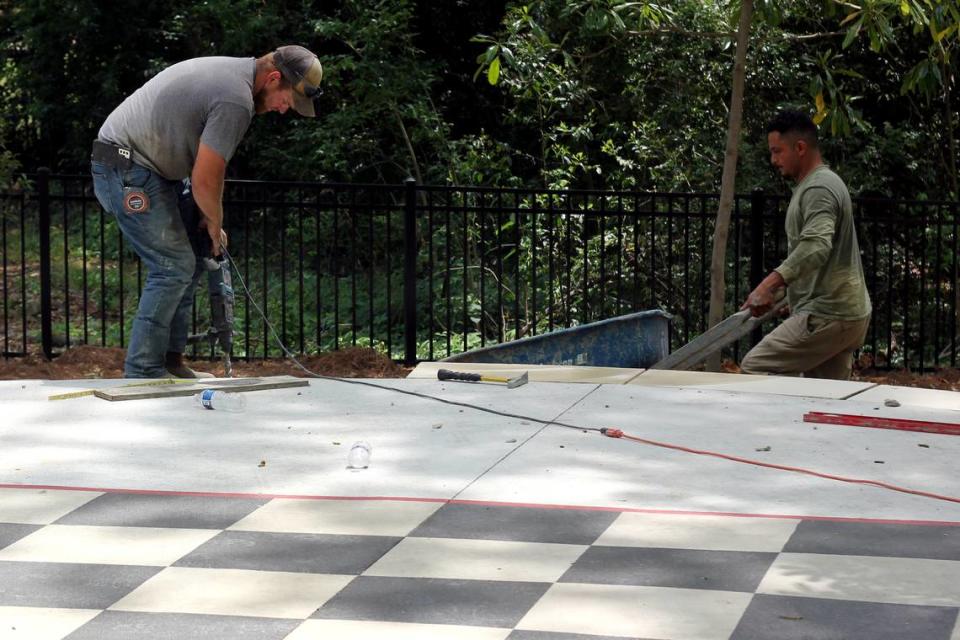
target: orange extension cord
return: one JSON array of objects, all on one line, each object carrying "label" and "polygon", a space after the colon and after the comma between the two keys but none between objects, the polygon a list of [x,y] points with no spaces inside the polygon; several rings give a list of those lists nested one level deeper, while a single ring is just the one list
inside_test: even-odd
[{"label": "orange extension cord", "polygon": [[653,446],[675,450],[693,454],[709,456],[746,464],[809,475],[822,478],[856,484],[868,485],[890,490],[949,502],[960,503],[960,498],[902,487],[879,481],[861,479],[823,473],[803,468],[776,464],[704,450],[691,448],[629,435],[619,429],[611,428],[603,428],[599,431],[608,437],[626,439]]},{"label": "orange extension cord", "polygon": [[735,462],[808,475],[848,483],[867,485],[898,492],[960,504],[960,498],[911,489],[878,481],[854,478],[822,473],[803,468],[780,465],[714,452],[686,447],[637,437],[626,434],[621,429],[607,428],[585,427],[504,412],[468,403],[444,399],[428,394],[411,391],[360,380],[353,380],[317,374],[304,367],[282,341],[279,335],[249,291],[240,272],[227,251],[223,249],[224,256],[229,260],[237,275],[242,288],[249,300],[271,331],[276,341],[287,357],[308,375],[314,378],[371,387],[432,400],[451,405],[464,407],[506,417],[585,431],[595,431],[612,438],[622,438],[649,445],[699,455],[710,456]]}]

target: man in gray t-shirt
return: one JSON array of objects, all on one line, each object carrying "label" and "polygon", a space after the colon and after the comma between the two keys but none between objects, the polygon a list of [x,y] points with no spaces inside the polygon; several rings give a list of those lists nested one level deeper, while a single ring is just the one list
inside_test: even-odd
[{"label": "man in gray t-shirt", "polygon": [[259,58],[206,57],[183,61],[162,71],[126,99],[106,119],[94,143],[91,164],[95,193],[101,205],[115,216],[125,237],[149,269],[126,355],[125,377],[200,377],[182,362],[195,287],[202,269],[180,216],[179,202],[188,178],[215,257],[226,244],[223,223],[222,197],[226,167],[255,115],[275,111],[281,114],[292,108],[303,116],[315,117],[315,103],[323,70],[316,56],[303,47],[289,44]]}]

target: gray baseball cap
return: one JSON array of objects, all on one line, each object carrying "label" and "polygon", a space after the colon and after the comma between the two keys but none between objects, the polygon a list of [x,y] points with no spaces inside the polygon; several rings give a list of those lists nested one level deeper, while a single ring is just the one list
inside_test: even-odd
[{"label": "gray baseball cap", "polygon": [[293,85],[294,108],[299,114],[309,117],[315,117],[316,113],[314,101],[321,93],[319,87],[323,74],[322,67],[317,56],[304,47],[296,45],[285,45],[275,50],[273,58],[274,63],[285,79]]}]

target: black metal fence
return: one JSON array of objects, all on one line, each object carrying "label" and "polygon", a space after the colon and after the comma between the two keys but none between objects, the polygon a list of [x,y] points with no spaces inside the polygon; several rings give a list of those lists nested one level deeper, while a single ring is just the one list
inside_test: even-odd
[{"label": "black metal fence", "polygon": [[[371,346],[405,362],[438,358],[479,346],[646,309],[660,308],[675,314],[669,341],[674,349],[706,329],[711,241],[719,198],[716,194],[567,191],[404,185],[400,186],[230,181],[225,194],[226,227],[236,268],[288,347],[304,354],[352,345]],[[135,254],[126,246],[114,220],[97,205],[89,176],[52,176],[42,171],[31,178],[30,189],[0,195],[2,222],[2,344],[4,356],[20,356],[37,347],[47,354],[78,344],[125,346],[145,275]],[[958,308],[957,202],[855,200],[855,210],[863,261],[874,306],[873,322],[862,357],[879,366],[921,369],[956,364]],[[727,307],[731,313],[761,278],[779,263],[786,250],[782,224],[787,198],[755,193],[735,198],[727,260]],[[235,358],[261,358],[281,355],[264,322],[243,296],[237,296]],[[209,317],[201,287],[194,313],[194,330],[204,330]],[[737,359],[750,344],[736,344],[729,355]]]}]

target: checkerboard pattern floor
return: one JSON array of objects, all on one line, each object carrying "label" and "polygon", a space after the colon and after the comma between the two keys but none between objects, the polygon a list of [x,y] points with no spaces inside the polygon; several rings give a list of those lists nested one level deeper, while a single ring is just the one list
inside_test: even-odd
[{"label": "checkerboard pattern floor", "polygon": [[959,526],[614,511],[418,501],[257,498],[0,488],[0,638],[45,639],[209,638],[240,639],[593,640],[615,638],[733,640],[960,640],[960,530]]}]

